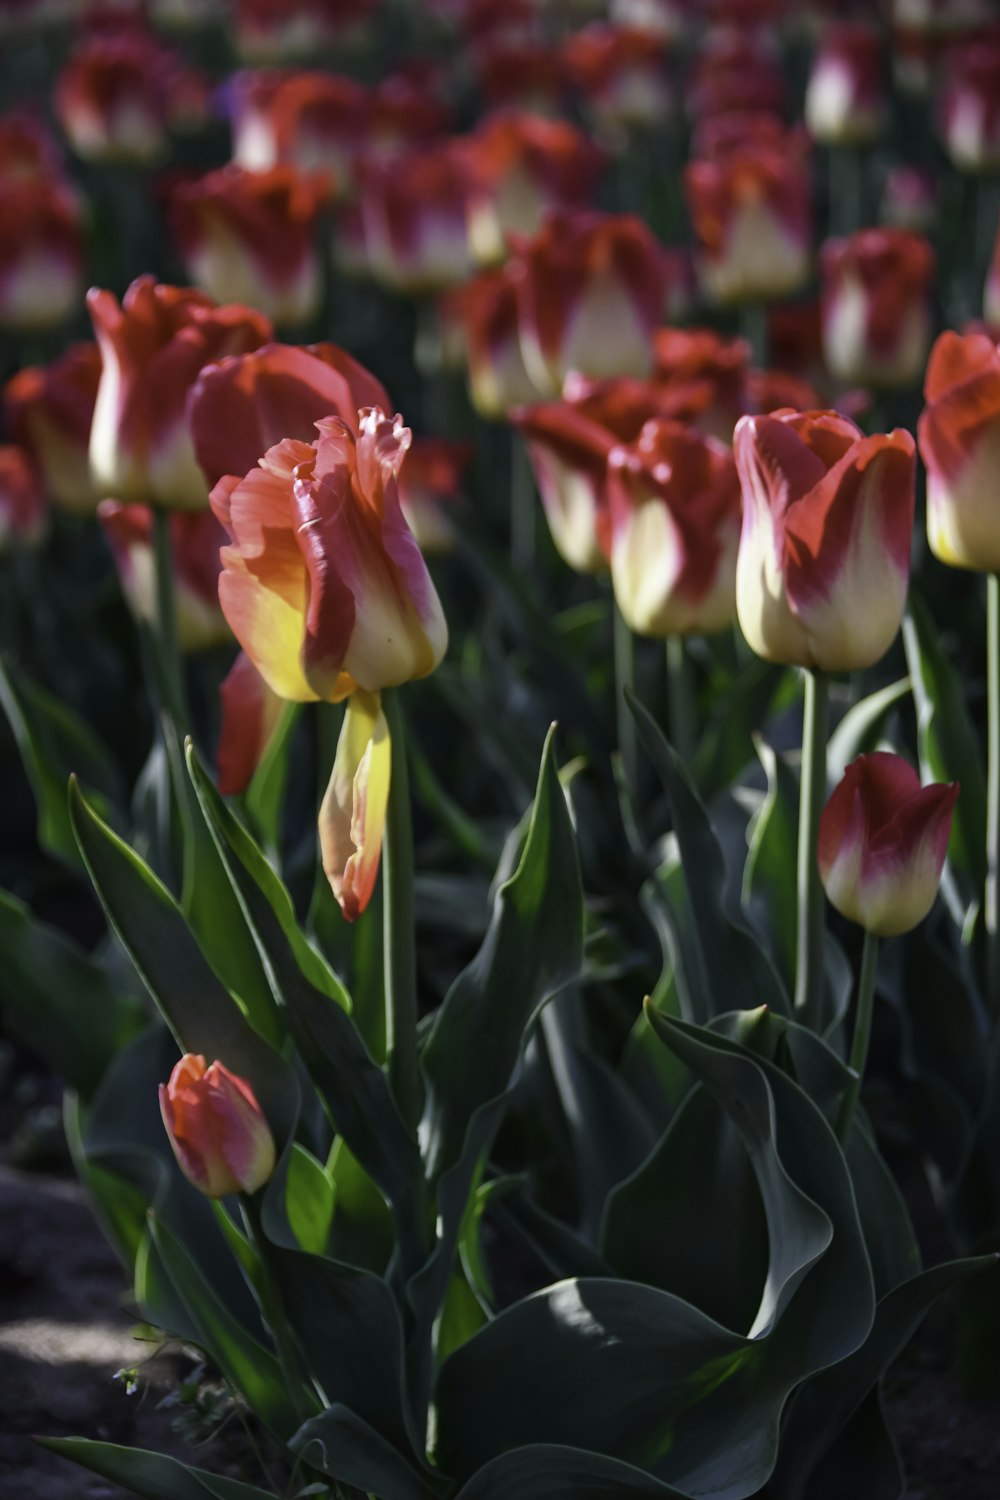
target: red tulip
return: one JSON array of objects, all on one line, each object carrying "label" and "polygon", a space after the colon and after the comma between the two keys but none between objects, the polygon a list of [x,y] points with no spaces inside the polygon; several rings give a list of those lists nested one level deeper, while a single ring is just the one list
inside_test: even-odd
[{"label": "red tulip", "polygon": [[440,145],[423,147],[383,160],[366,159],[359,164],[358,176],[362,219],[371,275],[391,288],[414,295],[438,291],[464,281],[472,269],[467,230],[469,195],[468,178],[460,150],[450,142]]},{"label": "red tulip", "polygon": [[13,109],[0,118],[0,182],[46,179],[56,178],[62,169],[60,150],[45,125],[29,110]]},{"label": "red tulip", "polygon": [[599,379],[622,375],[645,375],[652,366],[651,339],[662,314],[666,289],[666,269],[662,250],[643,221],[633,216],[559,211],[550,214],[539,234],[524,246],[513,268],[517,283],[520,339],[526,369],[542,393],[558,394],[567,375],[574,370]]},{"label": "red tulip", "polygon": [[858,671],[881,659],[899,630],[906,600],[915,498],[915,444],[904,430],[865,437],[853,423],[837,413],[779,411],[767,416],[744,416],[735,427],[734,455],[743,491],[743,524],[737,569],[737,607],[741,628],[753,651],[768,660],[830,671]]},{"label": "red tulip", "polygon": [[646,128],[662,125],[673,113],[674,101],[663,40],[642,29],[594,25],[569,38],[564,48],[564,54],[573,80],[599,121],[626,129]]},{"label": "red tulip", "polygon": [[782,114],[784,105],[785,81],[774,47],[763,40],[765,33],[733,27],[711,30],[695,67],[693,80],[688,96],[688,109],[693,118],[702,119],[735,111],[760,110]]},{"label": "red tulip", "polygon": [[830,26],[813,61],[805,98],[805,119],[812,138],[825,144],[857,146],[871,143],[879,136],[885,122],[886,108],[881,35],[877,29],[864,23],[847,22]]},{"label": "red tulip", "polygon": [[[270,102],[270,125],[274,139],[273,160],[258,164],[270,166],[280,161],[287,162],[303,172],[323,172],[329,175],[337,192],[342,195],[353,181],[355,158],[363,148],[369,127],[371,106],[368,92],[361,84],[345,76],[318,72],[301,72],[281,81]],[[251,161],[244,165],[259,165]]]},{"label": "red tulip", "polygon": [[482,273],[453,296],[450,306],[463,331],[468,369],[471,399],[477,411],[486,418],[499,418],[515,407],[537,401],[542,393],[534,383],[526,367],[519,335],[517,269],[509,266],[504,269]]},{"label": "red tulip", "polygon": [[98,497],[92,484],[88,455],[88,446],[101,369],[101,357],[95,342],[74,344],[48,366],[24,368],[8,383],[3,392],[3,417],[12,436],[31,456],[50,499],[62,508],[79,513],[93,513]]},{"label": "red tulip", "polygon": [[272,1177],[275,1164],[275,1145],[270,1129],[250,1084],[217,1061],[206,1067],[205,1056],[186,1054],[175,1066],[166,1085],[159,1085],[160,1111],[174,1154],[183,1173],[200,1192],[216,1199],[237,1192],[254,1193]]},{"label": "red tulip", "polygon": [[745,340],[720,336],[712,330],[697,328],[683,329],[661,328],[654,335],[655,366],[651,379],[656,388],[660,414],[690,423],[704,433],[731,445],[735,423],[746,409],[746,386],[749,374],[750,347]]},{"label": "red tulip", "polygon": [[1000,528],[996,525],[997,466],[1000,461],[1000,348],[985,334],[944,332],[935,343],[927,367],[924,390],[926,402],[918,427],[920,451],[927,470],[927,530],[931,550],[945,564],[990,572],[1000,570]]},{"label": "red tulip", "polygon": [[87,299],[102,357],[102,370],[90,439],[90,460],[95,485],[103,494],[130,503],[150,503],[180,510],[206,507],[209,489],[196,461],[186,415],[189,393],[203,367],[228,355],[257,347],[270,338],[270,324],[264,316],[242,305],[217,307],[201,292],[156,284],[150,275],[133,281],[120,306],[112,292],[93,289]]},{"label": "red tulip", "polygon": [[237,795],[246,791],[276,729],[285,704],[268,686],[246,653],[240,650],[232,667],[220,686],[221,724],[217,753],[218,789],[223,796]]},{"label": "red tulip", "polygon": [[14,445],[0,445],[0,556],[15,546],[33,547],[41,542],[47,529],[47,513],[44,496],[38,474],[28,454],[21,448]]},{"label": "red tulip", "polygon": [[250,64],[312,60],[317,52],[336,46],[343,51],[366,40],[373,0],[354,0],[346,9],[342,0],[237,0],[234,19],[236,49],[241,59]]},{"label": "red tulip", "polygon": [[400,74],[384,79],[372,89],[370,96],[370,113],[366,154],[369,159],[384,158],[415,147],[442,141],[451,126],[451,110],[429,88],[425,82]]},{"label": "red tulip", "polygon": [[915,383],[924,367],[931,326],[929,299],[934,268],[934,253],[927,239],[899,228],[865,229],[845,239],[828,241],[822,249],[822,311],[824,351],[829,372],[838,381],[893,388]]},{"label": "red tulip", "polygon": [[281,91],[287,83],[299,75],[290,69],[259,68],[239,70],[230,78],[227,89],[232,136],[232,162],[248,170],[265,171],[277,165],[281,159],[281,148],[275,116]]},{"label": "red tulip", "polygon": [[472,446],[468,443],[442,439],[426,438],[415,440],[402,465],[398,481],[400,503],[403,515],[422,553],[428,555],[450,551],[455,547],[455,534],[447,512],[461,498],[463,476],[472,458]]},{"label": "red tulip", "polygon": [[898,755],[880,752],[861,756],[849,766],[822,813],[819,826],[818,859],[820,874],[829,901],[841,914],[877,936],[894,936],[910,931],[929,913],[937,893],[946,856],[958,785],[935,784],[922,789],[916,771]]},{"label": "red tulip", "polygon": [[57,181],[46,179],[16,179],[0,182],[0,328],[22,332],[32,332],[60,325],[76,312],[82,299],[83,241],[80,208],[73,191]]},{"label": "red tulip", "polygon": [[[220,548],[227,538],[210,511],[175,513],[170,518],[171,544],[176,595],[176,621],[178,642],[182,651],[199,651],[231,640],[231,632],[219,605]],[[157,615],[156,581],[152,534],[153,516],[148,507],[103,500],[98,507],[98,515],[110,543],[125,600],[135,618],[155,625]]]},{"label": "red tulip", "polygon": [[141,165],[153,164],[165,155],[169,144],[167,121],[174,64],[168,53],[152,39],[136,31],[98,34],[78,43],[56,84],[55,105],[58,118],[75,152],[85,160],[126,162]]},{"label": "red tulip", "polygon": [[669,41],[681,35],[688,26],[693,8],[691,0],[610,0],[609,17],[614,24],[642,31],[662,41]]},{"label": "red tulip", "polygon": [[725,629],[735,614],[735,571],[740,532],[740,487],[732,456],[724,445],[673,420],[652,419],[634,442],[614,448],[608,459],[608,483],[611,523],[611,569],[616,602],[628,626],[639,634],[658,637],[695,632],[710,633]]},{"label": "red tulip", "polygon": [[941,95],[939,114],[941,132],[946,150],[952,162],[959,170],[977,172],[993,170],[1000,165],[1000,43],[992,40],[954,49],[949,55],[947,79]]},{"label": "red tulip", "polygon": [[480,47],[475,62],[481,88],[493,108],[509,108],[546,115],[557,115],[560,111],[567,92],[568,78],[563,59],[548,41],[490,42]]}]

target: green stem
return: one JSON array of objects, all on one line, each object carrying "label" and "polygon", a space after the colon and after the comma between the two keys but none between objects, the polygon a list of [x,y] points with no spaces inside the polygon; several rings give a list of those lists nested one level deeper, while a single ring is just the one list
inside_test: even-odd
[{"label": "green stem", "polygon": [[156,588],[154,634],[158,652],[165,709],[172,719],[176,730],[181,734],[188,727],[188,719],[181,656],[178,643],[170,511],[153,508],[153,544]]},{"label": "green stem", "polygon": [[626,785],[633,800],[637,799],[639,763],[637,734],[635,721],[625,697],[625,688],[635,689],[636,645],[634,636],[615,602],[613,602],[614,683],[617,744],[621,757]]},{"label": "green stem", "polygon": [[838,1138],[845,1149],[849,1139],[867,1059],[873,1015],[878,948],[878,936],[866,930],[860,972],[855,1024],[849,1063],[852,1076],[843,1097],[837,1123]]},{"label": "green stem", "polygon": [[739,311],[739,335],[749,344],[751,352],[751,362],[755,368],[765,368],[768,360],[768,335],[767,304],[760,299],[741,303]]},{"label": "green stem", "polygon": [[994,1017],[1000,1016],[1000,576],[991,573],[987,578],[987,666],[988,688],[987,816],[986,847],[987,866],[984,899],[984,909],[987,949],[987,1005]]},{"label": "green stem", "polygon": [[818,1030],[821,1021],[824,984],[823,949],[824,899],[817,861],[818,826],[825,795],[829,699],[829,685],[824,673],[806,670],[805,681],[798,845],[797,898],[798,905],[795,1007],[800,1016]]},{"label": "green stem", "polygon": [[510,480],[510,536],[511,560],[517,569],[531,568],[535,562],[537,510],[533,476],[525,444],[519,433],[511,428]]},{"label": "green stem", "polygon": [[685,636],[674,634],[666,638],[666,658],[668,693],[668,714],[670,737],[674,748],[688,771],[693,773],[693,764],[696,746],[695,719],[693,707],[690,665]]},{"label": "green stem", "polygon": [[391,738],[390,788],[383,846],[383,904],[387,1059],[390,1082],[404,1122],[415,1131],[418,1125],[423,1103],[417,1044],[417,1000],[414,898],[413,838],[404,723],[394,691],[383,691],[382,700]]},{"label": "green stem", "polygon": [[253,1283],[262,1314],[273,1341],[298,1417],[304,1422],[317,1414],[318,1407],[313,1386],[293,1332],[286,1317],[280,1291],[280,1275],[274,1261],[272,1248],[263,1229],[258,1202],[246,1195],[240,1195],[244,1222],[249,1240],[256,1254],[258,1271]]}]

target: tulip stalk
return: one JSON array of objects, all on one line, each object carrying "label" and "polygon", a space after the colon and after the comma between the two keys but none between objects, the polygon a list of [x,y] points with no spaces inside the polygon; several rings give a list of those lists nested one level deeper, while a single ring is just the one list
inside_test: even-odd
[{"label": "tulip stalk", "polygon": [[692,771],[696,744],[695,724],[692,698],[690,668],[685,636],[672,634],[666,637],[666,659],[668,698],[668,718],[671,743],[687,770]]},{"label": "tulip stalk", "polygon": [[627,787],[632,798],[637,799],[639,758],[635,720],[626,699],[626,689],[634,690],[636,669],[636,647],[634,635],[621,613],[617,603],[613,603],[614,684],[617,743]]},{"label": "tulip stalk", "polygon": [[797,934],[795,1011],[816,1027],[820,1021],[824,978],[823,963],[824,899],[817,859],[818,827],[825,796],[829,703],[829,684],[825,673],[806,669],[805,680],[798,844],[797,895]]},{"label": "tulip stalk", "polygon": [[186,725],[187,717],[182,663],[178,643],[173,551],[171,533],[171,513],[165,509],[153,507],[153,542],[156,596],[155,635],[159,656],[165,707],[178,729]]},{"label": "tulip stalk", "polygon": [[842,1146],[846,1148],[850,1135],[866,1064],[873,1018],[878,949],[878,936],[866,929],[862,956],[854,1031],[849,1062],[851,1077],[844,1094],[837,1120],[837,1136]]},{"label": "tulip stalk", "polygon": [[512,429],[510,460],[510,538],[511,560],[518,570],[534,566],[536,549],[536,507],[533,476],[525,445],[516,430]]},{"label": "tulip stalk", "polygon": [[423,1104],[417,1045],[418,1012],[416,974],[413,839],[404,723],[395,691],[387,690],[382,693],[383,708],[389,728],[391,748],[390,784],[383,847],[383,925],[385,972],[386,1045],[389,1079],[404,1122],[416,1131]]},{"label": "tulip stalk", "polygon": [[316,1415],[317,1403],[307,1395],[312,1386],[284,1311],[279,1289],[281,1276],[273,1263],[273,1257],[262,1224],[258,1202],[248,1195],[241,1195],[242,1214],[247,1235],[257,1259],[257,1273],[253,1282],[262,1315],[273,1340],[277,1355],[289,1385],[290,1394],[298,1415],[303,1422]]},{"label": "tulip stalk", "polygon": [[987,577],[987,666],[988,688],[987,725],[987,822],[986,845],[987,864],[984,903],[987,951],[986,957],[987,1003],[994,1015],[1000,1010],[1000,575],[991,572]]}]

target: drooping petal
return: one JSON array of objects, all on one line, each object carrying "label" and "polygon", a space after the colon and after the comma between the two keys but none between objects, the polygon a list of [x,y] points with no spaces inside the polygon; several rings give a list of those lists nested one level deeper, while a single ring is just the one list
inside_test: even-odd
[{"label": "drooping petal", "polygon": [[320,810],[319,829],[323,868],[346,920],[354,921],[368,906],[377,879],[390,785],[391,749],[388,727],[378,695],[357,691],[349,698],[329,785]]}]

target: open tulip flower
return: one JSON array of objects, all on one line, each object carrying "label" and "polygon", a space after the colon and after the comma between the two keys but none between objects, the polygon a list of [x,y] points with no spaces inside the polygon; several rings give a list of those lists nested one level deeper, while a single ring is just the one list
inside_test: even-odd
[{"label": "open tulip flower", "polygon": [[744,416],[735,428],[734,455],[743,491],[743,524],[737,568],[737,609],[741,628],[752,649],[764,659],[828,671],[858,671],[881,659],[898,632],[905,607],[915,503],[915,443],[904,429],[865,437],[851,421],[837,413],[779,410],[767,416]]},{"label": "open tulip flower", "polygon": [[[230,641],[232,636],[218,601],[219,549],[226,538],[214,516],[208,511],[174,513],[170,518],[173,564],[176,595],[176,623],[178,644],[183,651],[197,651]],[[109,540],[126,602],[135,618],[156,624],[156,586],[151,511],[145,506],[125,506],[114,500],[103,500],[98,507],[98,517]]]},{"label": "open tulip flower", "polygon": [[953,813],[959,792],[958,784],[922,786],[915,770],[897,754],[878,752],[861,756],[849,765],[822,813],[819,828],[818,858],[820,874],[828,899],[840,913],[876,936],[894,936],[910,931],[929,913],[937,893],[948,847]]},{"label": "open tulip flower", "polygon": [[963,336],[948,330],[939,337],[932,350],[925,377],[925,407],[918,426],[920,452],[927,470],[927,529],[931,551],[947,565],[992,572],[1000,571],[1000,527],[997,523],[997,476],[1000,463],[1000,351],[991,337],[973,332]]},{"label": "open tulip flower", "polygon": [[633,443],[616,447],[609,456],[608,475],[611,527],[611,569],[616,602],[627,625],[639,634],[656,637],[721,631],[731,622],[735,611],[735,572],[740,533],[740,486],[732,456],[724,445],[676,421],[651,419]]},{"label": "open tulip flower", "polygon": [[903,387],[917,382],[924,365],[931,330],[930,293],[935,257],[929,242],[922,236],[901,228],[864,229],[845,239],[828,241],[821,252],[823,349],[830,374],[839,382],[885,388]]},{"label": "open tulip flower", "polygon": [[645,376],[652,366],[652,334],[662,314],[666,289],[666,266],[661,248],[642,219],[633,216],[559,211],[550,214],[538,236],[523,246],[513,269],[517,278],[520,339],[526,369],[540,390],[550,395],[558,394],[568,373],[575,370],[598,379],[622,375]]},{"label": "open tulip flower", "polygon": [[186,1054],[175,1066],[166,1085],[160,1085],[159,1096],[162,1119],[179,1166],[192,1185],[209,1197],[218,1198],[239,1192],[253,1194],[271,1178],[275,1164],[274,1138],[250,1084],[217,1061],[208,1066],[203,1055]]},{"label": "open tulip flower", "polygon": [[299,325],[316,314],[322,293],[322,279],[316,239],[318,216],[330,193],[326,175],[303,175],[291,166],[277,166],[265,172],[253,172],[231,165],[177,188],[170,203],[173,232],[193,281],[216,300],[236,300],[258,309],[278,325]]},{"label": "open tulip flower", "polygon": [[131,503],[149,503],[169,509],[198,509],[207,507],[209,487],[197,463],[187,420],[188,395],[202,367],[225,356],[254,349],[269,340],[272,328],[264,315],[245,306],[217,306],[202,292],[157,284],[152,276],[142,276],[132,283],[120,304],[111,291],[92,289],[87,299],[103,363],[90,438],[90,461],[94,485],[105,496]]},{"label": "open tulip flower", "polygon": [[13,438],[31,454],[52,502],[68,511],[91,515],[99,498],[94,489],[89,468],[88,446],[102,363],[98,346],[91,342],[71,345],[49,365],[22,369],[4,387],[2,404],[4,417]]}]

